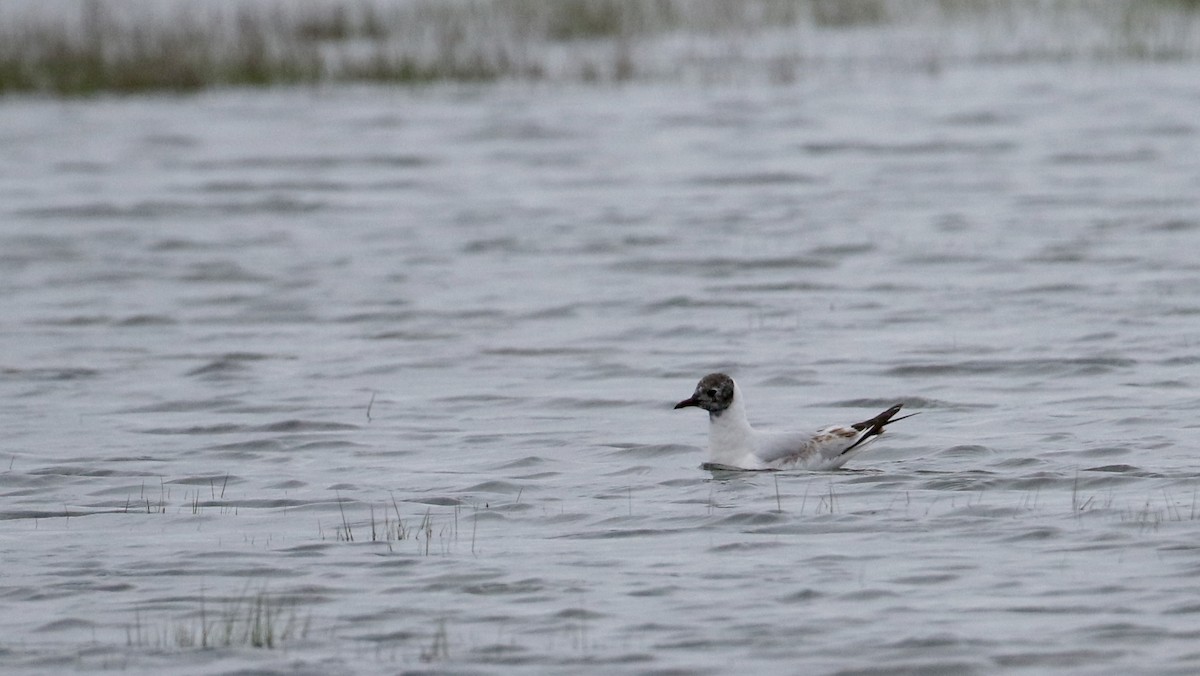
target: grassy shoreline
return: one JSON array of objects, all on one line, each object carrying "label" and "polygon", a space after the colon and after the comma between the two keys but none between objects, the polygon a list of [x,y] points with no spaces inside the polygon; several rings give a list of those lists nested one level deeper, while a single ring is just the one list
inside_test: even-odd
[{"label": "grassy shoreline", "polygon": [[611,82],[630,79],[763,80],[788,83],[811,69],[838,67],[934,68],[959,63],[1037,61],[1200,60],[1200,1],[1194,0],[938,0],[748,0],[736,4],[717,0],[412,0],[392,4],[376,0],[309,2],[227,0],[202,4],[143,0],[64,0],[50,9],[35,3],[8,9],[0,19],[0,94],[83,96],[101,93],[188,92],[211,88],[359,82],[410,85],[437,82],[484,82],[500,80]]}]

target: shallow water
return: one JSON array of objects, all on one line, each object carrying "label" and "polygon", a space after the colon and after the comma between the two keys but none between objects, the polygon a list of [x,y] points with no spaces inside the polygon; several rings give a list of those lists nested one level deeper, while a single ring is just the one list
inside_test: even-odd
[{"label": "shallow water", "polygon": [[[183,98],[0,101],[0,310],[0,528],[5,542],[0,649],[6,671],[369,673],[410,669],[479,672],[876,673],[1193,673],[1200,668],[1200,523],[1196,367],[1200,360],[1200,94],[1192,65],[966,67],[932,74],[879,72],[814,75],[787,87],[453,88],[238,92]],[[699,469],[706,422],[699,412],[670,410],[704,373],[724,368],[740,379],[753,422],[801,428],[860,420],[899,400],[918,411],[842,472],[713,474]],[[256,599],[266,603],[273,649],[251,628]]]}]

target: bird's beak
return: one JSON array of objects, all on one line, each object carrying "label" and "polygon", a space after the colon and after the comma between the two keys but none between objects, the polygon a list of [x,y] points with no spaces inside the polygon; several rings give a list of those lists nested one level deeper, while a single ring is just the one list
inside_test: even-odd
[{"label": "bird's beak", "polygon": [[678,409],[687,407],[698,406],[698,404],[694,396],[677,403],[674,407],[674,409]]}]

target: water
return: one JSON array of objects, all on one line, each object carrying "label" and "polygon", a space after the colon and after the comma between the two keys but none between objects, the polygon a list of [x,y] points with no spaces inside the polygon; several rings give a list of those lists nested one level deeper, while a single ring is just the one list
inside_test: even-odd
[{"label": "water", "polygon": [[[456,87],[229,92],[192,97],[0,102],[0,310],[0,522],[4,545],[0,650],[6,671],[357,673],[427,669],[446,672],[761,673],[1194,673],[1200,666],[1196,364],[1200,342],[1200,97],[1192,65],[970,66],[931,73],[873,71],[815,74],[788,86]],[[862,419],[899,400],[918,411],[843,472],[715,475],[699,469],[706,422],[698,412],[671,410],[703,374],[721,368],[739,377],[753,422],[798,428]]]}]

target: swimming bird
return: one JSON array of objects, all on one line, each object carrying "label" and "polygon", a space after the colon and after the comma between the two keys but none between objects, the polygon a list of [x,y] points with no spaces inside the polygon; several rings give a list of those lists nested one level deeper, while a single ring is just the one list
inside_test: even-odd
[{"label": "swimming bird", "polygon": [[711,373],[700,380],[692,396],[676,404],[674,408],[698,407],[708,411],[710,420],[708,461],[703,466],[708,469],[770,470],[793,469],[826,470],[840,468],[883,432],[886,425],[917,414],[895,417],[904,404],[898,404],[870,419],[853,424],[829,426],[812,433],[758,431],[752,428],[747,419],[741,391],[733,379],[724,373]]}]

